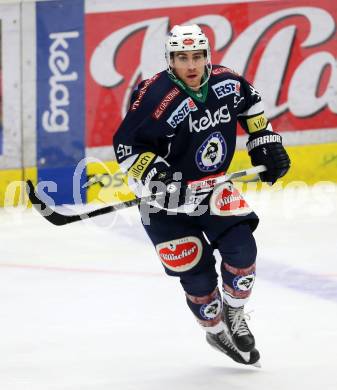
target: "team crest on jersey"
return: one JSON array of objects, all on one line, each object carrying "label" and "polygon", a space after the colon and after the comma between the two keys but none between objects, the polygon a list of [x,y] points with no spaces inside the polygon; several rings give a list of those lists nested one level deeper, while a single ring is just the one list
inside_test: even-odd
[{"label": "team crest on jersey", "polygon": [[222,165],[225,160],[227,153],[227,147],[226,142],[220,132],[214,132],[208,137],[198,149],[196,153],[195,160],[198,167],[200,171],[207,172],[211,172],[215,171]]},{"label": "team crest on jersey", "polygon": [[218,99],[220,99],[224,97],[229,95],[234,94],[237,96],[240,96],[240,82],[237,80],[232,79],[228,79],[220,82],[212,86],[212,88],[214,92]]},{"label": "team crest on jersey", "polygon": [[180,105],[175,109],[167,120],[167,122],[172,128],[176,128],[178,124],[182,122],[189,114],[190,112],[195,111],[198,109],[191,97],[188,97],[180,103]]}]

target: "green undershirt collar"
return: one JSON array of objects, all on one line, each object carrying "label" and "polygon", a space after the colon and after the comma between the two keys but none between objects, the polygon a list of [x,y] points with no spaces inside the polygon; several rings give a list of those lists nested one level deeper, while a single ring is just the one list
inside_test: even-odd
[{"label": "green undershirt collar", "polygon": [[[181,80],[169,74],[169,76],[173,82],[183,89],[184,91],[194,99],[200,102],[204,103],[207,97],[208,91],[208,82],[207,82],[201,87],[199,91],[195,91],[191,89]],[[204,80],[204,75],[202,78],[202,83]]]}]

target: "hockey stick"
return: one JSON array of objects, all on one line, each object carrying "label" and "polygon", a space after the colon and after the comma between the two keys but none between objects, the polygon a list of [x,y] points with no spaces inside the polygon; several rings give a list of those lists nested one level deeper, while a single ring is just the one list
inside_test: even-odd
[{"label": "hockey stick", "polygon": [[[130,207],[138,205],[141,203],[147,203],[155,200],[159,196],[164,194],[155,194],[141,198],[137,198],[133,200],[111,205],[85,213],[72,215],[66,215],[59,213],[51,208],[41,199],[39,197],[35,190],[33,183],[29,180],[26,182],[27,186],[26,191],[31,202],[35,209],[46,219],[54,225],[60,226],[79,221],[84,219],[91,218],[113,212]],[[214,186],[241,177],[260,173],[266,171],[266,167],[262,165],[224,175],[214,179]]]}]

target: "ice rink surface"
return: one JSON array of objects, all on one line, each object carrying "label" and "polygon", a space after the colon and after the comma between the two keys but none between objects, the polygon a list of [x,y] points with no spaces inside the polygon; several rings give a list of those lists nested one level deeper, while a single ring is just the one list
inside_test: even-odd
[{"label": "ice rink surface", "polygon": [[240,365],[207,346],[203,334],[186,305],[183,292],[177,279],[165,276],[160,263],[140,224],[137,210],[133,209],[62,227],[52,226],[33,210],[11,209],[1,211],[0,310],[0,390],[214,390],[290,390],[337,390],[337,384],[337,186],[328,185],[276,192],[248,193],[246,198],[262,219],[255,235],[258,245],[257,279],[247,311],[252,311],[249,324],[256,337],[261,356],[262,369]]}]

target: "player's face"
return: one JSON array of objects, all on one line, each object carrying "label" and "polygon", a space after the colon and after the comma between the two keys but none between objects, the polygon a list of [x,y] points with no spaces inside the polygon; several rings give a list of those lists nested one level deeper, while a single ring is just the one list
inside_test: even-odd
[{"label": "player's face", "polygon": [[176,76],[184,82],[189,88],[194,89],[198,89],[201,83],[201,80],[205,70],[206,62],[207,62],[203,50],[196,50],[198,51],[175,52],[171,61],[171,66]]}]

